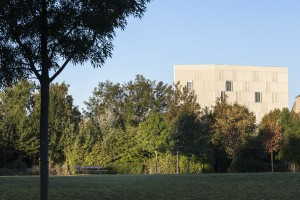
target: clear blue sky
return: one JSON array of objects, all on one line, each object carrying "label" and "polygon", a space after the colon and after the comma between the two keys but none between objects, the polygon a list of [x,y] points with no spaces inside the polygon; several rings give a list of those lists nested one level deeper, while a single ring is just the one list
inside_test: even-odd
[{"label": "clear blue sky", "polygon": [[60,82],[64,81],[70,85],[69,92],[74,97],[74,104],[83,109],[83,102],[88,100],[98,83],[107,80],[114,82],[124,83],[134,79],[136,74],[141,74],[151,80],[162,81],[169,84],[173,83],[173,64],[224,64],[270,66],[284,66],[289,68],[289,102],[290,109],[295,98],[300,92],[300,0],[155,0],[148,5],[147,11],[141,20],[132,18],[128,19],[128,25],[124,31],[118,30],[114,42],[113,57],[108,59],[102,68],[95,69],[88,64],[75,66],[69,65],[55,81]]}]

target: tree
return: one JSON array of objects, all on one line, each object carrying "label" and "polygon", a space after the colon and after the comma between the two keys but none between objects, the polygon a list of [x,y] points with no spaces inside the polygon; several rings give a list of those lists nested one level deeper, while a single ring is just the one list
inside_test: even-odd
[{"label": "tree", "polygon": [[173,143],[173,149],[179,152],[184,155],[188,157],[188,162],[187,173],[190,173],[190,161],[192,156],[199,158],[203,157],[204,154],[207,153],[206,148],[207,150],[208,141],[206,137],[206,131],[203,127],[202,123],[200,120],[198,115],[194,113],[182,113],[177,119],[174,124],[172,128],[170,138]]},{"label": "tree", "polygon": [[75,134],[77,134],[72,132],[78,131],[78,124],[80,120],[81,115],[77,107],[74,107],[73,100],[72,96],[68,94],[68,87],[65,83],[59,84],[50,84],[50,93],[49,116],[49,160],[53,161],[54,163],[61,164],[64,162],[65,158],[64,153],[64,149],[68,143],[69,137]]},{"label": "tree", "polygon": [[125,97],[124,101],[125,117],[126,123],[135,127],[137,127],[140,122],[144,121],[146,117],[149,113],[154,107],[154,88],[155,82],[145,78],[141,75],[137,75],[135,81],[129,81],[126,85],[125,83],[123,87],[124,89],[124,97]]},{"label": "tree", "polygon": [[200,119],[199,117],[202,133],[202,144],[200,150],[196,155],[196,158],[200,161],[202,165],[202,169],[204,170],[204,164],[214,164],[215,161],[214,156],[213,146],[211,142],[211,138],[213,135],[213,130],[212,128],[215,121],[215,119],[212,110],[211,110],[207,107],[206,107],[201,110]]},{"label": "tree", "polygon": [[281,144],[282,138],[282,133],[280,125],[272,122],[268,122],[268,123],[264,125],[262,129],[260,130],[260,134],[262,135],[264,142],[264,146],[266,151],[270,154],[271,162],[271,170],[273,173],[274,169],[274,152],[279,152]]},{"label": "tree", "polygon": [[292,135],[288,135],[285,140],[284,143],[280,152],[280,157],[285,159],[287,161],[293,163],[294,167],[293,170],[295,173],[296,169],[296,164],[299,165],[300,165],[300,137],[296,135],[290,134]]},{"label": "tree", "polygon": [[245,142],[247,138],[254,134],[256,129],[255,122],[255,117],[253,113],[249,111],[247,107],[235,103],[232,105],[227,103],[227,100],[218,98],[216,104],[213,108],[214,110],[215,122],[213,126],[213,131],[214,133],[211,141],[215,144],[221,144],[225,150],[228,156],[232,161],[233,172],[234,170],[234,166],[236,155],[239,149]]},{"label": "tree", "polygon": [[[27,160],[27,162],[32,161],[31,165],[35,166],[35,159],[39,154],[39,124],[40,102],[40,93],[33,82],[23,80],[13,86],[6,88],[0,95],[1,102],[0,107],[2,118],[0,125],[0,144],[2,151],[0,154],[3,159],[8,156],[7,152],[11,152],[11,155],[18,153],[18,155],[13,157],[11,163],[15,160]],[[78,124],[81,119],[81,115],[77,108],[73,106],[73,101],[72,96],[68,95],[68,85],[64,84],[51,84],[50,89],[50,114],[49,121],[51,129],[49,131],[49,157],[56,164],[60,164],[64,162],[65,158],[63,151],[69,141],[69,136],[78,132]]]},{"label": "tree", "polygon": [[[146,162],[147,158],[151,157],[155,151],[160,151],[159,145],[155,144],[165,141],[160,137],[166,137],[164,117],[164,112],[166,112],[168,104],[168,99],[172,93],[172,87],[162,82],[157,83],[146,78],[141,75],[137,75],[134,81],[130,81],[121,85],[121,84],[108,81],[99,83],[97,88],[94,89],[93,95],[86,104],[87,108],[85,115],[89,122],[99,129],[100,138],[97,142],[97,148],[92,151],[94,156],[105,155],[102,159],[97,159],[103,161],[100,165],[110,165],[118,163],[125,165],[131,165],[140,166],[142,161]],[[112,145],[109,140],[113,141],[120,145]],[[142,172],[135,167],[134,173]],[[93,160],[90,155],[88,160]],[[148,125],[152,127],[153,129],[149,128]]]},{"label": "tree", "polygon": [[[32,147],[32,141],[28,138],[24,139],[27,136],[28,124],[29,123],[34,104],[33,99],[33,93],[35,89],[34,83],[23,80],[17,84],[12,87],[8,87],[0,93],[0,119],[1,117],[0,126],[0,144],[1,150],[0,157],[2,157],[3,165],[5,165],[7,158],[11,155],[13,155],[17,150],[19,155],[23,152],[28,153],[31,151],[26,146],[29,142]],[[16,158],[11,157],[12,161]],[[18,155],[18,160],[20,157]]]},{"label": "tree", "polygon": [[124,29],[126,25],[126,18],[130,16],[141,18],[146,9],[146,5],[151,0],[135,0],[131,1],[127,0],[109,1],[105,0],[99,1],[83,1],[79,0],[69,1],[54,0],[50,1],[45,0],[35,1],[13,0],[15,1],[2,1],[0,9],[0,57],[1,81],[1,85],[6,85],[20,77],[29,78],[32,74],[39,80],[41,89],[40,141],[40,151],[41,155],[40,164],[40,179],[41,199],[48,200],[48,132],[49,126],[48,122],[49,104],[49,85],[64,69],[70,62],[74,64],[81,64],[89,60],[94,67],[98,67],[104,64],[106,58],[111,56],[113,47],[112,42],[117,28]]},{"label": "tree", "polygon": [[[124,127],[123,119],[124,101],[124,88],[118,83],[115,84],[107,80],[106,82],[100,82],[97,88],[95,88],[93,92],[93,96],[89,98],[89,100],[85,102],[87,109],[84,113],[96,126],[100,126],[100,121],[105,120],[112,120],[111,123],[116,127]],[[111,116],[108,119],[107,116]]]},{"label": "tree", "polygon": [[197,142],[201,141],[199,137],[201,133],[199,119],[198,117],[200,113],[200,106],[197,102],[197,98],[194,91],[189,91],[187,87],[182,87],[179,82],[174,85],[173,93],[168,103],[169,105],[165,116],[171,131],[170,135],[170,139],[173,144],[171,146],[171,150],[176,152],[180,152],[188,158],[188,162],[187,173],[190,173],[190,162],[192,155],[195,155],[197,150]]},{"label": "tree", "polygon": [[281,127],[282,125],[282,135],[283,133],[281,148],[279,154],[279,158],[292,163],[294,167],[293,166],[293,171],[296,171],[296,164],[300,166],[300,119],[299,114],[297,114],[293,112],[289,112],[289,110],[287,109],[283,109],[282,114],[280,121]]},{"label": "tree", "polygon": [[264,115],[260,124],[260,136],[263,138],[265,150],[270,154],[271,166],[271,170],[273,173],[274,169],[274,151],[275,153],[279,152],[281,146],[282,138],[282,127],[280,124],[280,120],[282,115],[282,111],[279,109],[275,109]]},{"label": "tree", "polygon": [[199,103],[197,103],[197,96],[196,96],[194,91],[189,91],[187,87],[182,87],[179,82],[174,85],[174,89],[170,95],[166,96],[167,104],[168,105],[165,113],[167,121],[170,125],[173,124],[177,117],[183,112],[191,113],[195,112],[198,116],[200,113],[200,108],[201,110]]},{"label": "tree", "polygon": [[162,113],[156,112],[157,111],[152,111],[149,115],[145,121],[140,123],[138,129],[136,136],[137,144],[139,148],[139,151],[142,152],[142,156],[145,157],[151,157],[155,152],[155,172],[157,175],[158,171],[158,152],[165,152],[167,147],[167,143],[168,131],[165,120]]}]

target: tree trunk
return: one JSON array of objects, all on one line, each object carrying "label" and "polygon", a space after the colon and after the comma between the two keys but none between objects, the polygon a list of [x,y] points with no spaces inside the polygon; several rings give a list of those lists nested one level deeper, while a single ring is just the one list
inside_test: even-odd
[{"label": "tree trunk", "polygon": [[36,159],[34,154],[33,156],[33,166],[37,165],[36,164]]},{"label": "tree trunk", "polygon": [[293,163],[293,169],[294,167],[293,172],[296,172],[296,165],[297,164]]},{"label": "tree trunk", "polygon": [[33,157],[33,162],[32,171],[35,176],[36,173],[35,167],[36,163],[36,159],[34,154]]},{"label": "tree trunk", "polygon": [[271,150],[271,172],[274,172],[274,167],[273,164],[274,166],[273,161],[273,150]]},{"label": "tree trunk", "polygon": [[188,155],[188,163],[187,170],[187,174],[190,174],[190,163],[191,157],[192,156]]},{"label": "tree trunk", "polygon": [[155,173],[158,174],[158,156],[157,151],[155,151],[156,161]]},{"label": "tree trunk", "polygon": [[7,167],[6,166],[6,154],[5,147],[3,147],[3,168]]},{"label": "tree trunk", "polygon": [[177,151],[176,160],[176,173],[179,174],[179,151]]},{"label": "tree trunk", "polygon": [[50,83],[49,74],[49,70],[51,66],[50,60],[48,56],[48,31],[47,8],[47,0],[41,0],[41,12],[40,21],[41,53],[41,58],[42,56],[41,65],[41,75],[39,79],[41,87],[41,102],[40,125],[40,200],[48,200],[49,174],[48,151],[48,140],[49,118],[49,87]]},{"label": "tree trunk", "polygon": [[49,171],[48,154],[48,140],[49,118],[48,116],[49,112],[49,85],[48,81],[43,81],[45,82],[41,82],[41,103],[40,124],[40,199],[43,200],[48,200]]}]

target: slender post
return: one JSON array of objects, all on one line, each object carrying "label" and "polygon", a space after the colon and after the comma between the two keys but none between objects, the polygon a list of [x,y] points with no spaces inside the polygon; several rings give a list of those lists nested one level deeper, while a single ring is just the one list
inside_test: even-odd
[{"label": "slender post", "polygon": [[156,164],[155,173],[158,174],[158,155],[156,150],[155,152],[156,160]]},{"label": "slender post", "polygon": [[271,142],[271,171],[274,172],[274,168],[273,159],[273,137],[272,135]]},{"label": "slender post", "polygon": [[191,157],[189,153],[188,158],[188,163],[187,170],[187,174],[190,174],[190,163]]},{"label": "slender post", "polygon": [[293,166],[294,167],[293,172],[296,172],[296,163],[294,161]]},{"label": "slender post", "polygon": [[271,171],[274,172],[274,168],[273,159],[273,148],[271,151]]},{"label": "slender post", "polygon": [[176,162],[176,173],[179,174],[179,153],[177,150],[177,152],[176,159],[177,157]]}]

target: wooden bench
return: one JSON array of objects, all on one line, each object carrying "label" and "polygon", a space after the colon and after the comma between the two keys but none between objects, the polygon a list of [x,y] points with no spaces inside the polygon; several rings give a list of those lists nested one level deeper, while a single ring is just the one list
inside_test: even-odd
[{"label": "wooden bench", "polygon": [[85,172],[83,171],[88,172],[98,172],[102,171],[103,168],[100,166],[76,166],[76,170],[80,171],[81,172]]}]

